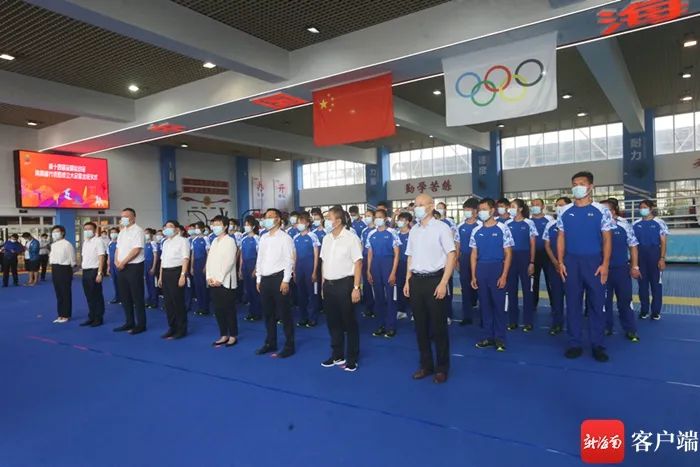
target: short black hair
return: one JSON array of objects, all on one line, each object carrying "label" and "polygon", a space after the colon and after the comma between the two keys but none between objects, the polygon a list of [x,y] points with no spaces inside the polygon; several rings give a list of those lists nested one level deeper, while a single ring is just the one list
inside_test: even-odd
[{"label": "short black hair", "polygon": [[32,236],[30,232],[24,232],[22,235],[22,237],[26,239],[28,238],[32,238]]},{"label": "short black hair", "polygon": [[359,214],[359,210],[358,206],[354,205],[349,207],[348,212],[351,214]]},{"label": "short black hair", "polygon": [[315,207],[311,209],[310,212],[312,216],[317,215],[322,215],[322,212],[320,208],[316,207]]},{"label": "short black hair", "polygon": [[447,206],[445,202],[441,201],[437,203],[436,206],[443,205],[444,205],[446,209],[447,207]]},{"label": "short black hair", "polygon": [[495,200],[491,198],[486,197],[488,198],[484,198],[479,201],[479,205],[484,204],[488,205],[490,209],[491,208],[494,208],[496,204]]},{"label": "short black hair", "polygon": [[144,232],[153,235],[155,234],[155,230],[152,228],[149,227],[144,229]]},{"label": "short black hair", "polygon": [[[496,204],[501,204],[510,205],[510,201],[507,198],[503,197],[504,198],[499,198],[496,202]],[[483,203],[483,200],[482,201]]]},{"label": "short black hair", "polygon": [[196,227],[194,228],[204,229],[205,227],[205,226],[204,222],[200,221],[199,221],[193,224]]},{"label": "short black hair", "polygon": [[282,214],[281,211],[275,208],[269,208],[265,211],[265,215],[270,212],[275,213],[277,217],[282,218]]},{"label": "short black hair", "polygon": [[295,210],[293,211],[288,215],[293,216],[298,216],[299,214],[299,212]]},{"label": "short black hair", "polygon": [[233,224],[237,226],[241,225],[240,224],[238,219],[234,218],[229,218],[229,224]]},{"label": "short black hair", "polygon": [[19,238],[19,235],[16,233],[14,233],[10,235],[10,238],[17,239]]},{"label": "short black hair", "polygon": [[110,233],[117,232],[115,233],[119,233],[119,229],[116,227],[111,227],[109,230]]},{"label": "short black hair", "polygon": [[466,200],[463,204],[463,208],[478,209],[479,201],[477,198],[471,197]]},{"label": "short black hair", "polygon": [[544,207],[545,203],[544,200],[541,198],[536,198],[531,200],[531,204],[535,202],[535,201],[539,201]]},{"label": "short black hair", "polygon": [[90,221],[91,222],[86,222],[84,225],[84,227],[91,227],[95,230],[97,230],[97,227],[95,223]]},{"label": "short black hair", "polygon": [[172,224],[174,227],[182,230],[182,227],[177,220],[167,220],[163,225],[163,227],[168,224]]},{"label": "short black hair", "polygon": [[128,207],[123,209],[122,208],[122,212],[126,211],[131,212],[135,217],[136,215],[136,211],[132,208]]},{"label": "short black hair", "polygon": [[64,226],[60,225],[54,225],[51,230],[52,232],[55,230],[57,230],[61,232],[62,236],[65,236],[66,231]]},{"label": "short black hair", "polygon": [[44,233],[41,234],[41,237],[48,237],[48,234],[44,232]]},{"label": "short black hair", "polygon": [[576,178],[586,178],[588,182],[588,183],[593,184],[594,182],[594,176],[591,172],[587,171],[581,171],[574,174],[571,179],[572,183]]},{"label": "short black hair", "polygon": [[222,215],[218,215],[216,216],[210,220],[210,224],[216,222],[221,222],[224,226],[228,226],[229,222],[229,220],[227,216]]},{"label": "short black hair", "polygon": [[398,217],[398,219],[403,219],[410,223],[413,219],[413,217],[410,212],[401,212]]},{"label": "short black hair", "polygon": [[653,209],[655,206],[653,201],[648,199],[643,199],[645,200],[640,201],[639,206],[641,207],[642,204],[646,205],[648,208]]},{"label": "short black hair", "polygon": [[379,208],[381,209],[377,209],[375,213],[375,217],[378,214],[382,213],[384,217],[387,217],[388,215],[387,210],[383,209]]},{"label": "short black hair", "polygon": [[571,204],[572,202],[571,198],[567,196],[562,196],[556,199],[555,203],[560,201],[561,200],[562,200],[568,204]]}]

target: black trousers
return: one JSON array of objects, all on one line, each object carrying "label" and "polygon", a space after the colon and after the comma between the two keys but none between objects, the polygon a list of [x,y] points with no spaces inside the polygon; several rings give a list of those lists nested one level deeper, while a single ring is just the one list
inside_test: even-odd
[{"label": "black trousers", "polygon": [[534,306],[537,307],[539,301],[540,279],[541,274],[544,270],[545,283],[550,303],[552,302],[552,297],[551,293],[550,280],[547,265],[550,260],[545,250],[536,250],[534,266],[533,289]]},{"label": "black trousers", "polygon": [[221,336],[238,337],[238,326],[236,308],[236,294],[237,289],[231,289],[222,287],[210,287],[209,292],[211,301]]},{"label": "black trousers", "polygon": [[145,286],[143,278],[144,276],[144,262],[133,264],[127,264],[124,269],[118,272],[118,276],[119,292],[125,315],[125,325],[131,327],[146,328],[145,301]]},{"label": "black trousers", "polygon": [[[420,354],[420,367],[426,370],[447,373],[449,369],[449,338],[447,326],[447,308],[445,304],[445,299],[439,300],[434,297],[434,292],[442,277],[441,275],[430,277],[420,277],[413,275],[410,280],[410,304],[414,316],[417,341]],[[435,345],[436,361],[434,364],[431,338]]]},{"label": "black trousers", "polygon": [[[185,334],[187,331],[187,316],[185,304],[185,288],[178,285],[182,270],[182,266],[173,268],[163,268],[162,287],[165,309],[169,326],[169,330],[176,334]],[[121,271],[118,276],[121,277]]]},{"label": "black trousers", "polygon": [[326,310],[327,323],[331,339],[332,359],[346,359],[346,363],[357,363],[359,356],[359,328],[355,312],[355,308],[351,297],[353,289],[354,277],[350,276],[342,279],[332,281],[324,280],[323,293]]},{"label": "black trousers", "polygon": [[72,284],[73,270],[72,266],[64,265],[52,264],[52,279],[57,301],[57,313],[59,317],[71,318],[72,313]]},{"label": "black trousers", "polygon": [[96,281],[98,269],[83,269],[82,281],[83,289],[87,301],[89,313],[88,314],[88,319],[94,321],[103,321],[105,309],[105,304],[102,287],[102,283],[97,283]]},{"label": "black trousers", "polygon": [[40,267],[41,275],[41,280],[45,280],[48,265],[49,255],[47,254],[45,255],[40,255],[39,258]]},{"label": "black trousers", "polygon": [[9,280],[9,275],[11,271],[14,283],[16,286],[18,283],[18,261],[16,256],[9,258],[8,257],[7,253],[4,258],[2,263],[3,279],[3,286],[8,286]]},{"label": "black trousers", "polygon": [[284,348],[290,350],[295,350],[295,341],[293,319],[291,311],[290,294],[284,295],[281,293],[280,288],[283,278],[283,271],[273,275],[262,277],[260,287],[260,297],[263,314],[265,321],[267,334],[265,343],[273,349],[277,349],[277,317],[282,320],[286,340]]}]

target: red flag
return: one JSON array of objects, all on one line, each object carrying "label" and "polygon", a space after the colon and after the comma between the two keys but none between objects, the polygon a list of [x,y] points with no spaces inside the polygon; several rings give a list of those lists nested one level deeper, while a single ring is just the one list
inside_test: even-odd
[{"label": "red flag", "polygon": [[386,74],[377,77],[342,85],[313,92],[314,143],[318,146],[326,146],[351,143],[382,138],[395,134],[395,129],[393,109],[392,74]]}]

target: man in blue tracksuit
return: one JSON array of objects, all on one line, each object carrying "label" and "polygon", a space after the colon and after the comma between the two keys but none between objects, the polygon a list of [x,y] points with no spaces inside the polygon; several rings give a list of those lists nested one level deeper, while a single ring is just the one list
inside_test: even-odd
[{"label": "man in blue tracksuit", "polygon": [[360,238],[363,251],[363,255],[362,276],[363,280],[362,295],[362,302],[364,306],[363,316],[367,318],[372,318],[376,316],[374,312],[375,301],[371,284],[369,282],[367,276],[368,257],[367,238],[370,233],[375,230],[374,221],[375,211],[369,210],[364,215],[363,220],[365,227],[360,234]]},{"label": "man in blue tracksuit", "polygon": [[512,202],[508,211],[510,219],[504,223],[510,229],[514,242],[512,250],[512,261],[509,274],[508,295],[507,307],[509,315],[509,321],[508,330],[515,330],[519,326],[518,281],[522,290],[523,300],[523,332],[532,332],[534,323],[534,302],[531,278],[534,273],[535,245],[538,234],[535,225],[529,218],[529,208],[523,200],[515,198]]},{"label": "man in blue tracksuit", "polygon": [[402,212],[398,217],[396,222],[398,231],[397,234],[401,243],[399,246],[399,258],[396,282],[398,284],[396,305],[397,313],[397,319],[403,319],[408,317],[409,309],[409,302],[403,293],[401,284],[405,284],[407,275],[407,261],[406,250],[413,218],[411,214],[407,212]]},{"label": "man in blue tracksuit", "polygon": [[[439,214],[439,217],[436,215],[441,221],[450,227],[454,235],[456,244],[459,240],[459,236],[455,222],[447,216],[446,203],[440,201],[436,206],[435,213]],[[444,299],[447,307],[448,324],[451,324],[453,317],[453,306],[452,308],[454,292],[454,279],[452,275],[448,282],[448,296]]]},{"label": "man in blue tracksuit", "polygon": [[252,216],[247,216],[244,221],[244,235],[241,239],[240,244],[240,248],[241,252],[240,257],[239,274],[243,279],[243,284],[249,304],[248,313],[244,319],[247,321],[257,321],[262,319],[260,296],[256,286],[255,269],[257,261],[259,242],[258,230],[259,226],[258,221]]},{"label": "man in blue tracksuit", "polygon": [[369,282],[373,288],[376,309],[380,315],[380,326],[373,332],[373,336],[392,338],[396,336],[396,323],[397,317],[396,306],[396,300],[398,293],[396,288],[400,241],[396,232],[386,227],[387,212],[383,210],[376,210],[374,222],[376,228],[367,234],[366,246],[368,251],[367,276]]},{"label": "man in blue tracksuit", "polygon": [[300,232],[297,227],[297,224],[299,220],[300,213],[296,211],[291,211],[289,218],[289,225],[286,231],[292,239],[296,237]]},{"label": "man in blue tracksuit", "polygon": [[624,219],[619,216],[619,205],[616,199],[612,198],[602,202],[613,213],[612,249],[606,295],[606,335],[613,335],[613,294],[617,300],[617,306],[620,322],[627,338],[633,342],[639,342],[636,326],[636,321],[632,306],[632,278],[640,278],[640,268],[638,264],[638,243],[631,225]]},{"label": "man in blue tracksuit", "polygon": [[209,238],[204,235],[204,223],[198,221],[195,225],[194,232],[195,236],[192,240],[191,247],[191,273],[197,304],[197,310],[195,314],[200,315],[209,315],[209,302],[205,268],[208,253],[210,246]]},{"label": "man in blue tracksuit", "polygon": [[530,219],[535,225],[538,235],[535,240],[535,250],[534,272],[532,286],[533,291],[534,307],[536,311],[539,302],[540,280],[542,274],[544,272],[545,284],[550,303],[552,299],[550,287],[550,280],[549,269],[546,267],[549,260],[548,256],[545,250],[543,237],[546,226],[554,219],[550,216],[545,214],[545,207],[544,200],[538,198],[531,201],[530,210]]},{"label": "man in blue tracksuit", "polygon": [[118,279],[118,270],[115,263],[116,256],[117,242],[119,231],[116,227],[111,228],[109,233],[110,241],[108,245],[109,273],[112,280],[114,292],[113,298],[110,302],[110,304],[118,304],[122,302],[119,294]]},{"label": "man in blue tracksuit", "polygon": [[351,219],[351,227],[356,233],[359,239],[362,232],[366,226],[362,219],[360,218],[358,206],[349,206],[349,212]]},{"label": "man in blue tracksuit", "polygon": [[316,327],[318,319],[318,298],[319,294],[318,279],[319,250],[321,245],[315,233],[310,231],[311,221],[310,216],[306,213],[297,214],[298,222],[295,227],[299,232],[293,239],[296,258],[294,272],[294,282],[296,283],[298,304],[300,312],[300,320],[297,324],[298,327]]},{"label": "man in blue tracksuit", "polygon": [[478,209],[479,201],[475,198],[469,198],[463,203],[464,221],[458,226],[459,244],[459,268],[460,282],[462,293],[462,320],[461,325],[473,324],[474,307],[478,292],[471,287],[472,278],[471,269],[471,250],[470,243],[471,235],[475,228],[482,224],[478,217]]},{"label": "man in blue tracksuit", "polygon": [[666,266],[665,262],[667,237],[670,233],[664,221],[654,216],[653,210],[655,205],[649,200],[642,200],[639,205],[639,209],[642,219],[638,220],[633,223],[634,232],[639,242],[639,263],[641,276],[638,281],[639,287],[640,310],[639,319],[646,319],[649,315],[650,308],[649,297],[649,290],[651,289],[652,300],[651,305],[651,320],[659,320],[662,306],[662,276]]},{"label": "man in blue tracksuit", "polygon": [[144,231],[145,236],[144,251],[144,275],[146,295],[146,308],[158,308],[158,297],[156,283],[156,266],[158,262],[159,250],[159,243],[155,239],[155,230],[147,227]]},{"label": "man in blue tracksuit", "polygon": [[[549,331],[549,335],[556,336],[562,332],[564,324],[564,285],[559,272],[559,263],[557,257],[557,242],[559,230],[557,226],[557,221],[553,219],[546,226],[543,233],[543,239],[545,243],[545,250],[548,257],[548,261],[545,266],[549,270],[550,284],[550,293],[551,323]],[[567,197],[561,197],[556,200],[557,218],[564,206],[571,204],[571,199]]]},{"label": "man in blue tracksuit", "polygon": [[10,273],[12,273],[14,285],[19,286],[17,267],[18,263],[18,255],[24,251],[24,247],[20,243],[18,234],[12,234],[2,247],[3,255],[2,267],[3,273],[3,287],[8,287]]},{"label": "man in blue tracksuit", "polygon": [[583,294],[584,290],[590,297],[591,307],[588,318],[589,334],[593,356],[598,362],[606,362],[609,358],[604,348],[605,306],[605,287],[608,277],[612,243],[613,220],[609,209],[592,201],[592,197],[594,177],[592,173],[583,171],[575,174],[572,178],[572,192],[576,200],[563,208],[557,222],[559,230],[557,245],[560,274],[565,284],[567,315],[567,332],[569,336],[569,346],[565,353],[566,358],[577,358],[582,355],[583,309]]}]

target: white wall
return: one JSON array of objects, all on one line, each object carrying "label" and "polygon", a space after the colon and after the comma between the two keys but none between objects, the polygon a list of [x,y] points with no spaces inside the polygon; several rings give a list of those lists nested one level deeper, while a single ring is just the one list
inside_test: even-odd
[{"label": "white wall", "polygon": [[657,181],[687,180],[700,178],[700,167],[694,167],[695,162],[700,160],[700,150],[686,153],[655,156],[655,177]]},{"label": "white wall", "polygon": [[570,186],[572,175],[579,171],[589,171],[593,173],[595,178],[595,185],[603,186],[612,185],[619,185],[623,184],[622,159],[578,163],[507,170],[503,171],[503,192],[509,192],[540,191],[538,190],[556,189]]},{"label": "white wall", "polygon": [[357,185],[351,185],[328,188],[321,188],[300,190],[300,205],[304,207],[356,203],[366,203],[366,188],[365,184],[359,184]]},{"label": "white wall", "polygon": [[[291,161],[282,161],[278,162],[255,160],[250,159],[249,164],[250,190],[250,209],[265,209],[274,207],[283,211],[291,211],[293,207],[292,178],[292,165]],[[262,184],[262,191],[258,191],[255,183],[258,179]],[[284,193],[280,193],[279,186],[281,185],[284,189]]]},{"label": "white wall", "polygon": [[[182,178],[191,178],[215,181],[224,181],[229,183],[228,194],[208,194],[182,193],[178,198],[177,206],[179,221],[183,223],[189,223],[197,221],[205,221],[200,214],[196,214],[190,211],[197,211],[204,214],[207,221],[223,211],[227,216],[236,217],[237,208],[236,203],[236,159],[232,156],[197,152],[178,149],[176,157],[176,175],[178,193],[183,191]],[[190,198],[196,201],[186,201],[181,198]]]}]

